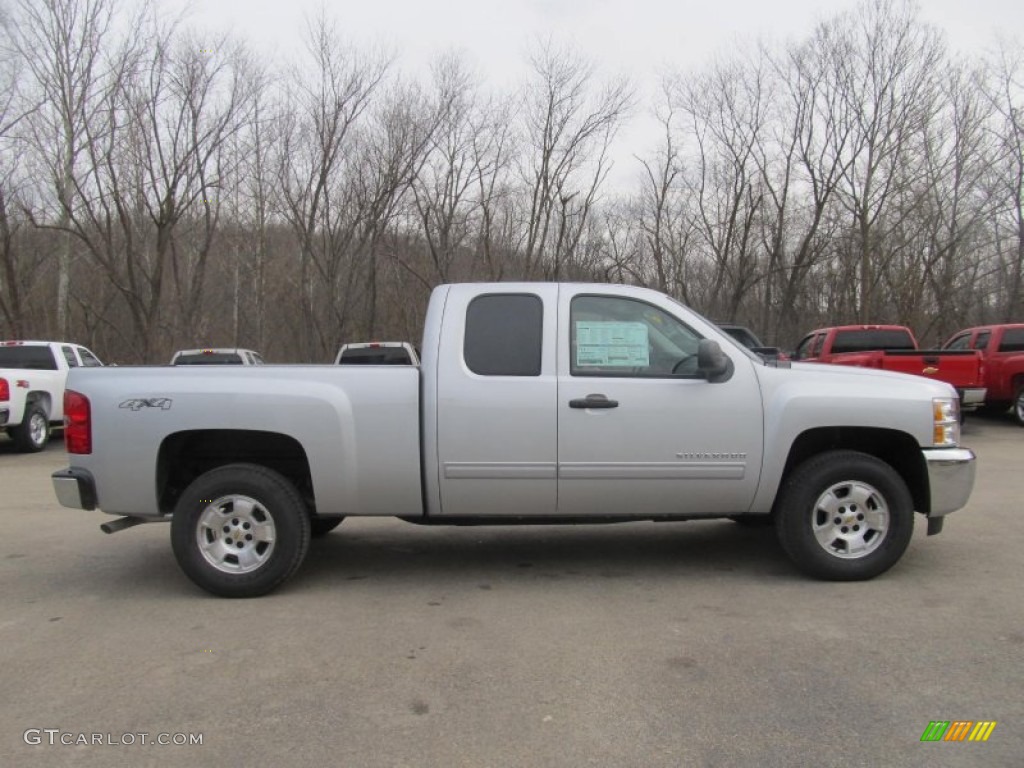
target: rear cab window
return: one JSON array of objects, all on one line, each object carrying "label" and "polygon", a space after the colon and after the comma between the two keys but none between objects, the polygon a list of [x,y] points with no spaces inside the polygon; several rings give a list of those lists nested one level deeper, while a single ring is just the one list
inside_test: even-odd
[{"label": "rear cab window", "polygon": [[362,346],[358,347],[348,347],[341,352],[337,364],[350,365],[413,365],[413,361],[407,349],[399,346]]},{"label": "rear cab window", "polygon": [[481,376],[541,376],[543,329],[543,303],[540,297],[532,294],[486,294],[473,298],[467,306],[463,350],[463,358],[470,371]]},{"label": "rear cab window", "polygon": [[174,365],[202,365],[233,364],[242,365],[244,362],[240,354],[233,352],[201,352],[179,355],[174,361]]},{"label": "rear cab window", "polygon": [[916,346],[912,337],[907,330],[863,329],[837,331],[833,340],[832,353],[837,354],[851,352],[874,351],[880,350],[887,351],[915,350]]},{"label": "rear cab window", "polygon": [[32,370],[58,370],[57,362],[52,351],[49,346],[16,344],[18,345],[0,345],[0,368]]}]

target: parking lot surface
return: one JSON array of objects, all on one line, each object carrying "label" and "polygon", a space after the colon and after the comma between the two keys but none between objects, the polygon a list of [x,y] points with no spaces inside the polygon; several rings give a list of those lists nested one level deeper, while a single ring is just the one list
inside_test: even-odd
[{"label": "parking lot surface", "polygon": [[[747,529],[729,522],[501,528],[423,528],[392,520],[350,520],[313,547],[297,577],[265,599],[233,601],[208,597],[178,572],[165,524],[140,526],[108,537],[98,530],[106,515],[60,508],[48,476],[66,463],[59,441],[39,455],[17,455],[7,440],[0,442],[0,668],[0,766],[467,766],[1020,766],[1024,748],[1024,521],[1024,432],[1008,419],[970,419],[963,439],[979,456],[979,477],[970,505],[949,517],[943,534],[928,539],[921,516],[907,554],[893,570],[872,582],[844,584],[813,582],[796,573],[768,530]],[[931,721],[996,721],[987,742],[921,742]]]}]

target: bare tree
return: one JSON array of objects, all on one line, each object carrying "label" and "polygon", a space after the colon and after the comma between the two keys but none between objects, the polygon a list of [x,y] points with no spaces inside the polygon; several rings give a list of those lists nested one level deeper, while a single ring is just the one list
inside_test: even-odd
[{"label": "bare tree", "polygon": [[[673,84],[667,77],[662,84],[661,101],[654,110],[663,131],[659,157],[640,160],[644,171],[644,183],[634,215],[638,219],[643,238],[643,254],[650,262],[653,274],[640,277],[641,282],[673,294],[688,303],[692,301],[688,271],[690,243],[694,230],[695,221],[684,181],[685,166],[678,135],[681,110],[673,104]],[[621,249],[614,239],[610,238],[617,254],[615,261],[621,260]]]},{"label": "bare tree", "polygon": [[36,105],[24,99],[18,88],[20,62],[12,46],[10,20],[0,14],[0,312],[10,335],[22,339],[26,334],[26,311],[24,297],[38,269],[39,260],[24,252],[18,236],[23,218],[18,214],[19,142],[15,131],[23,120],[34,111]]},{"label": "bare tree", "polygon": [[564,266],[572,258],[609,167],[609,147],[632,102],[627,82],[619,79],[605,84],[594,93],[594,67],[570,51],[557,49],[552,43],[539,45],[531,57],[532,72],[524,98],[525,135],[529,153],[522,161],[521,173],[529,192],[529,207],[522,253],[524,277],[531,278],[539,274],[558,279]]},{"label": "bare tree", "polygon": [[757,230],[765,195],[757,159],[768,115],[767,62],[760,53],[752,60],[720,60],[698,77],[682,82],[675,97],[688,119],[694,145],[693,172],[688,180],[696,208],[697,224],[705,258],[715,266],[706,311],[733,318],[750,290],[765,276],[759,261]]},{"label": "bare tree", "polygon": [[851,251],[857,262],[856,304],[858,320],[868,322],[876,318],[880,305],[878,290],[886,264],[898,239],[891,236],[900,226],[899,210],[893,205],[897,192],[918,182],[920,174],[920,138],[934,109],[938,78],[945,60],[945,48],[939,33],[917,21],[915,9],[907,0],[868,0],[851,16],[840,16],[832,24],[837,39],[849,34],[848,55],[839,74],[846,89],[842,117],[850,120],[849,161],[840,186],[840,199],[852,219],[855,239]]},{"label": "bare tree", "polygon": [[1005,287],[1005,298],[999,311],[1000,319],[1006,321],[1019,320],[1024,312],[1024,50],[1019,43],[1004,39],[989,64],[990,80],[987,94],[997,116],[994,128],[998,146],[996,160],[992,166],[995,171],[994,189],[997,200],[996,257],[1000,281]]},{"label": "bare tree", "polygon": [[[335,24],[323,12],[309,21],[307,32],[307,59],[293,69],[288,82],[289,95],[285,103],[281,138],[276,164],[281,207],[298,240],[299,262],[297,285],[301,322],[298,348],[304,360],[322,355],[330,343],[317,328],[318,321],[314,311],[314,265],[319,262],[320,277],[335,289],[339,283],[337,255],[342,246],[332,240],[331,214],[344,204],[341,180],[354,126],[371,104],[372,97],[384,81],[391,64],[391,59],[383,55],[363,55],[345,45]],[[348,304],[345,296],[340,296],[336,319],[344,326]]]},{"label": "bare tree", "polygon": [[81,172],[80,163],[88,140],[86,122],[102,96],[103,82],[107,76],[104,49],[110,43],[112,18],[118,9],[117,0],[18,0],[16,44],[39,105],[27,122],[27,135],[54,191],[53,204],[45,214],[57,216],[57,224],[64,232],[58,256],[57,327],[61,337],[67,337],[71,262],[75,241],[70,233],[69,213],[75,206],[75,175]]},{"label": "bare tree", "polygon": [[852,130],[842,73],[848,51],[845,39],[835,37],[828,24],[819,26],[807,42],[791,44],[774,61],[774,83],[781,92],[775,110],[771,152],[758,152],[757,161],[767,193],[764,238],[769,276],[763,309],[778,307],[774,330],[775,338],[791,338],[802,332],[807,307],[802,306],[809,274],[828,254],[827,245],[834,234],[835,217],[829,216],[839,182],[850,166],[849,146]]}]

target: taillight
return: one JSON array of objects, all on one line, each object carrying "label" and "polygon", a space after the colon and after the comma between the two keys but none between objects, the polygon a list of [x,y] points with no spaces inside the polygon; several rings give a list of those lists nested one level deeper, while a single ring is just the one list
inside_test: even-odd
[{"label": "taillight", "polygon": [[64,404],[65,444],[67,452],[73,454],[91,454],[91,407],[87,396],[66,388],[64,396]]},{"label": "taillight", "polygon": [[0,378],[0,401],[6,401],[10,399],[10,391],[8,381],[4,378]]}]

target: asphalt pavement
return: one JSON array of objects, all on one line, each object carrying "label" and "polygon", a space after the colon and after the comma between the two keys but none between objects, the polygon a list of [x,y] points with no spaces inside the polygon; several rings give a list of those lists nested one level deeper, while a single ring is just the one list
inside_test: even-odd
[{"label": "asphalt pavement", "polygon": [[[969,506],[949,517],[942,535],[928,538],[920,516],[909,551],[892,571],[868,583],[839,584],[810,581],[790,566],[770,530],[748,529],[727,521],[553,527],[423,528],[392,520],[350,520],[318,542],[295,578],[266,598],[236,601],[213,598],[192,585],[176,567],[165,524],[144,525],[109,536],[98,530],[107,515],[61,508],[53,495],[48,475],[67,463],[59,441],[39,455],[22,455],[0,441],[0,766],[292,766],[399,767],[612,766],[1020,766],[1024,760],[1024,516],[1024,431],[1005,418],[971,418],[963,439],[979,456],[978,482]],[[920,741],[932,721],[996,722],[986,742]]]}]

